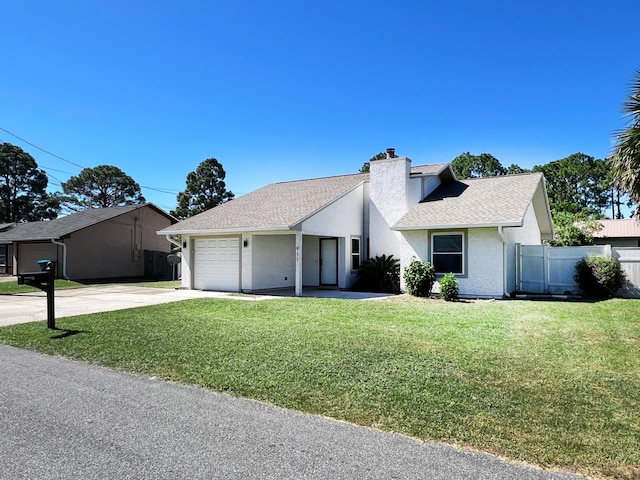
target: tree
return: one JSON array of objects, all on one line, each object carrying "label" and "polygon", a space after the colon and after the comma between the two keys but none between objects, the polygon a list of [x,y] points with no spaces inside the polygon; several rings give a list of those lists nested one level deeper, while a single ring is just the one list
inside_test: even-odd
[{"label": "tree", "polygon": [[637,204],[634,215],[636,219],[640,218],[640,70],[637,70],[631,85],[631,92],[623,106],[623,115],[628,118],[627,128],[617,133],[615,137],[615,145],[613,153],[609,160],[609,165],[611,169],[615,186],[629,196],[630,200]]},{"label": "tree", "polygon": [[100,165],[93,168],[84,168],[78,176],[73,176],[66,182],[62,183],[63,192],[67,195],[64,199],[66,207],[73,211],[82,210],[88,208],[102,208],[123,205],[128,205],[140,203],[144,203],[145,199],[142,195],[140,185],[118,167],[107,165]]},{"label": "tree", "polygon": [[511,164],[506,170],[506,174],[508,175],[512,175],[525,173],[529,173],[531,170],[524,168],[521,167],[516,164]]},{"label": "tree", "polygon": [[605,161],[593,157],[582,153],[575,153],[567,157],[541,166],[533,167],[533,172],[542,172],[545,177],[548,196],[551,210],[554,215],[558,212],[564,212],[576,214],[595,215],[601,215],[609,204],[610,194],[610,183]]},{"label": "tree", "polygon": [[602,229],[602,224],[596,220],[583,213],[578,214],[562,211],[554,212],[553,218],[555,238],[549,243],[553,246],[580,246],[593,244],[593,237],[594,233]]},{"label": "tree", "polygon": [[188,174],[186,181],[186,189],[178,194],[177,199],[178,205],[176,210],[171,211],[171,214],[180,219],[187,218],[205,211],[234,198],[234,194],[226,189],[226,185],[224,181],[226,174],[221,163],[216,158],[210,158],[200,163],[196,170]]},{"label": "tree", "polygon": [[370,170],[370,163],[373,161],[379,160],[387,158],[387,154],[385,152],[381,152],[377,154],[370,158],[368,162],[365,162],[359,171],[359,173],[368,173]]},{"label": "tree", "polygon": [[508,172],[502,165],[499,160],[492,155],[487,153],[483,153],[479,155],[473,155],[467,152],[458,156],[451,162],[451,166],[457,178],[462,179],[504,175]]},{"label": "tree", "polygon": [[0,223],[5,222],[9,223],[18,222],[35,221],[56,218],[61,207],[56,197],[45,192],[48,182],[46,173],[38,167],[34,158],[20,148],[9,143],[0,143]]}]

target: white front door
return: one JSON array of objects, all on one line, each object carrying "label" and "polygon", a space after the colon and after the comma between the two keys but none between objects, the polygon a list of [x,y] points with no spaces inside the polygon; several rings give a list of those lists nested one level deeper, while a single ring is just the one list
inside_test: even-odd
[{"label": "white front door", "polygon": [[337,285],[338,281],[337,242],[337,238],[322,238],[320,241],[320,285]]},{"label": "white front door", "polygon": [[240,237],[211,237],[209,238],[196,238],[194,242],[194,288],[201,290],[230,291],[240,291]]}]

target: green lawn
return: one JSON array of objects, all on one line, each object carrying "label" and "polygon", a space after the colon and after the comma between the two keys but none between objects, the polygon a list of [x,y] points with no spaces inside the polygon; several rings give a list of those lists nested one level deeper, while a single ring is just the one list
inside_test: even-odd
[{"label": "green lawn", "polygon": [[620,299],[591,303],[505,301],[454,303],[400,297],[392,300],[356,301],[298,298],[257,301],[201,299],[157,306],[62,319],[56,324],[69,332],[50,332],[43,321],[0,329],[0,342],[174,381],[190,383],[291,408],[431,440],[465,446],[549,468],[567,469],[593,476],[630,479],[640,477],[640,301]]},{"label": "green lawn", "polygon": [[[126,279],[103,279],[82,281],[80,282],[70,280],[58,279],[55,280],[55,289],[84,288],[82,287],[110,284],[125,284],[135,286],[159,288],[175,288],[180,286],[180,281],[147,281],[136,278],[128,278]],[[27,285],[18,285],[16,280],[4,281],[0,282],[0,295],[23,293],[38,291],[38,288]]]},{"label": "green lawn", "polygon": [[[0,295],[4,295],[39,291],[38,288],[27,285],[18,285],[17,280],[5,281],[0,282]],[[74,281],[59,279],[55,279],[55,289],[63,289],[84,287],[85,285]]]}]

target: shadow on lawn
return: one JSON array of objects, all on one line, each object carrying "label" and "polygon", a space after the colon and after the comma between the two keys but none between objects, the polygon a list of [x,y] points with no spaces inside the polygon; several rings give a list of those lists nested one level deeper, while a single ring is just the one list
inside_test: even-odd
[{"label": "shadow on lawn", "polygon": [[61,339],[69,337],[75,335],[85,333],[90,333],[89,331],[77,330],[73,330],[57,328],[56,327],[55,331],[62,332],[49,338],[54,339]]}]

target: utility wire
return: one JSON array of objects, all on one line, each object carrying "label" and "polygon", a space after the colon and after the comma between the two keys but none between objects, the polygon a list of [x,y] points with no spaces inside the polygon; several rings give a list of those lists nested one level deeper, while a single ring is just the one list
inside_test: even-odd
[{"label": "utility wire", "polygon": [[[64,158],[53,153],[38,146],[2,127],[0,127],[0,130],[5,132],[18,139],[34,147],[41,151],[61,160],[77,167],[84,169],[85,167]],[[140,186],[143,188],[165,194],[172,195],[176,195],[180,192],[170,190],[151,187],[145,186]],[[47,168],[51,170],[66,174],[75,175],[71,173],[42,166],[43,169]],[[49,174],[46,174],[53,178],[61,182],[61,181]]]},{"label": "utility wire", "polygon": [[83,169],[85,168],[83,166],[68,160],[64,158],[46,150],[28,141],[9,131],[2,127],[0,127],[0,131],[1,130],[26,143],[52,156],[70,164]]}]

